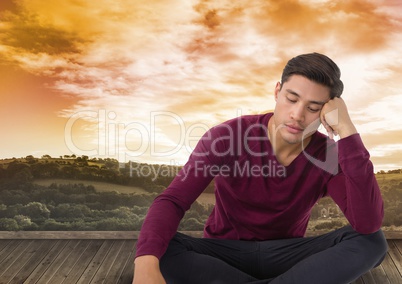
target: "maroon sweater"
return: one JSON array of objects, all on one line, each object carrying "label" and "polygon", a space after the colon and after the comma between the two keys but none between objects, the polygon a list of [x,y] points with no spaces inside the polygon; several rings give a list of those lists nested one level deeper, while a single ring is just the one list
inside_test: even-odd
[{"label": "maroon sweater", "polygon": [[159,258],[164,254],[169,242],[176,232],[180,221],[185,212],[215,177],[215,188],[216,204],[204,227],[204,237],[241,240],[264,240],[300,237],[304,236],[312,208],[321,197],[329,195],[338,205],[354,229],[363,234],[373,233],[380,228],[383,216],[383,204],[379,188],[374,175],[372,163],[359,135],[355,134],[335,142],[319,132],[315,132],[305,150],[296,157],[289,166],[284,167],[277,161],[268,138],[267,125],[272,113],[261,115],[252,115],[236,118],[214,127],[207,132],[199,142],[185,165],[167,189],[154,200],[145,219],[137,244],[136,256],[147,255],[154,255]]}]

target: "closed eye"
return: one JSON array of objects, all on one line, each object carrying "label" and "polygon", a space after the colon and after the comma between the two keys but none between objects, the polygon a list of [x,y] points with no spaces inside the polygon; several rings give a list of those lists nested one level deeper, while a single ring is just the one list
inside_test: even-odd
[{"label": "closed eye", "polygon": [[316,109],[309,107],[308,106],[309,111],[315,113],[313,112],[317,112],[321,110],[322,109]]}]

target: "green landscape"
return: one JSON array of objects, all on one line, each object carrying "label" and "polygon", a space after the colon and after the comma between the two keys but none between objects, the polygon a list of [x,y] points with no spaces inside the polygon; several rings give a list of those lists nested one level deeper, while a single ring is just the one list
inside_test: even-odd
[{"label": "green landscape", "polygon": [[[0,230],[5,231],[123,231],[136,231],[140,229],[148,209],[154,198],[166,188],[180,169],[176,166],[147,164],[130,162],[123,164],[114,159],[89,158],[85,156],[66,155],[55,158],[47,155],[37,158],[31,156],[0,160]],[[380,186],[384,200],[385,214],[383,225],[384,230],[402,230],[402,171],[399,169],[386,172],[382,171],[375,174]],[[324,198],[313,208],[308,229],[312,231],[317,230],[328,230],[340,227],[348,223],[337,206],[328,198]],[[188,231],[198,231],[203,229],[203,225],[214,205],[213,184],[211,183],[186,214],[180,225],[179,230]]]}]

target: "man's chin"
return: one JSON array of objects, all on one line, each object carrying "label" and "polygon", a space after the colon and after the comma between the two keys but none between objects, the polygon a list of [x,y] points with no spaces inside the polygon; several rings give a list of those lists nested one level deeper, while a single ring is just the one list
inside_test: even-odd
[{"label": "man's chin", "polygon": [[294,145],[295,144],[300,144],[302,141],[302,136],[296,135],[282,135],[283,139],[286,143]]},{"label": "man's chin", "polygon": [[304,143],[308,141],[310,141],[309,140],[313,133],[311,133],[308,135],[303,135],[303,133],[297,134],[298,135],[292,134],[287,133],[287,135],[284,135],[282,136],[285,142],[292,145]]},{"label": "man's chin", "polygon": [[286,142],[289,144],[294,145],[299,144],[303,141],[300,139],[295,139],[291,140],[289,139],[285,139],[285,143]]}]

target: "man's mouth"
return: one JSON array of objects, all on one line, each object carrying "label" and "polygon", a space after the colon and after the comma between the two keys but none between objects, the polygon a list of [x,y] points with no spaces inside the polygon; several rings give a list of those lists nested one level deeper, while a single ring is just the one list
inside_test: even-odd
[{"label": "man's mouth", "polygon": [[287,131],[291,133],[296,134],[303,132],[304,129],[296,125],[286,124],[285,124]]}]

